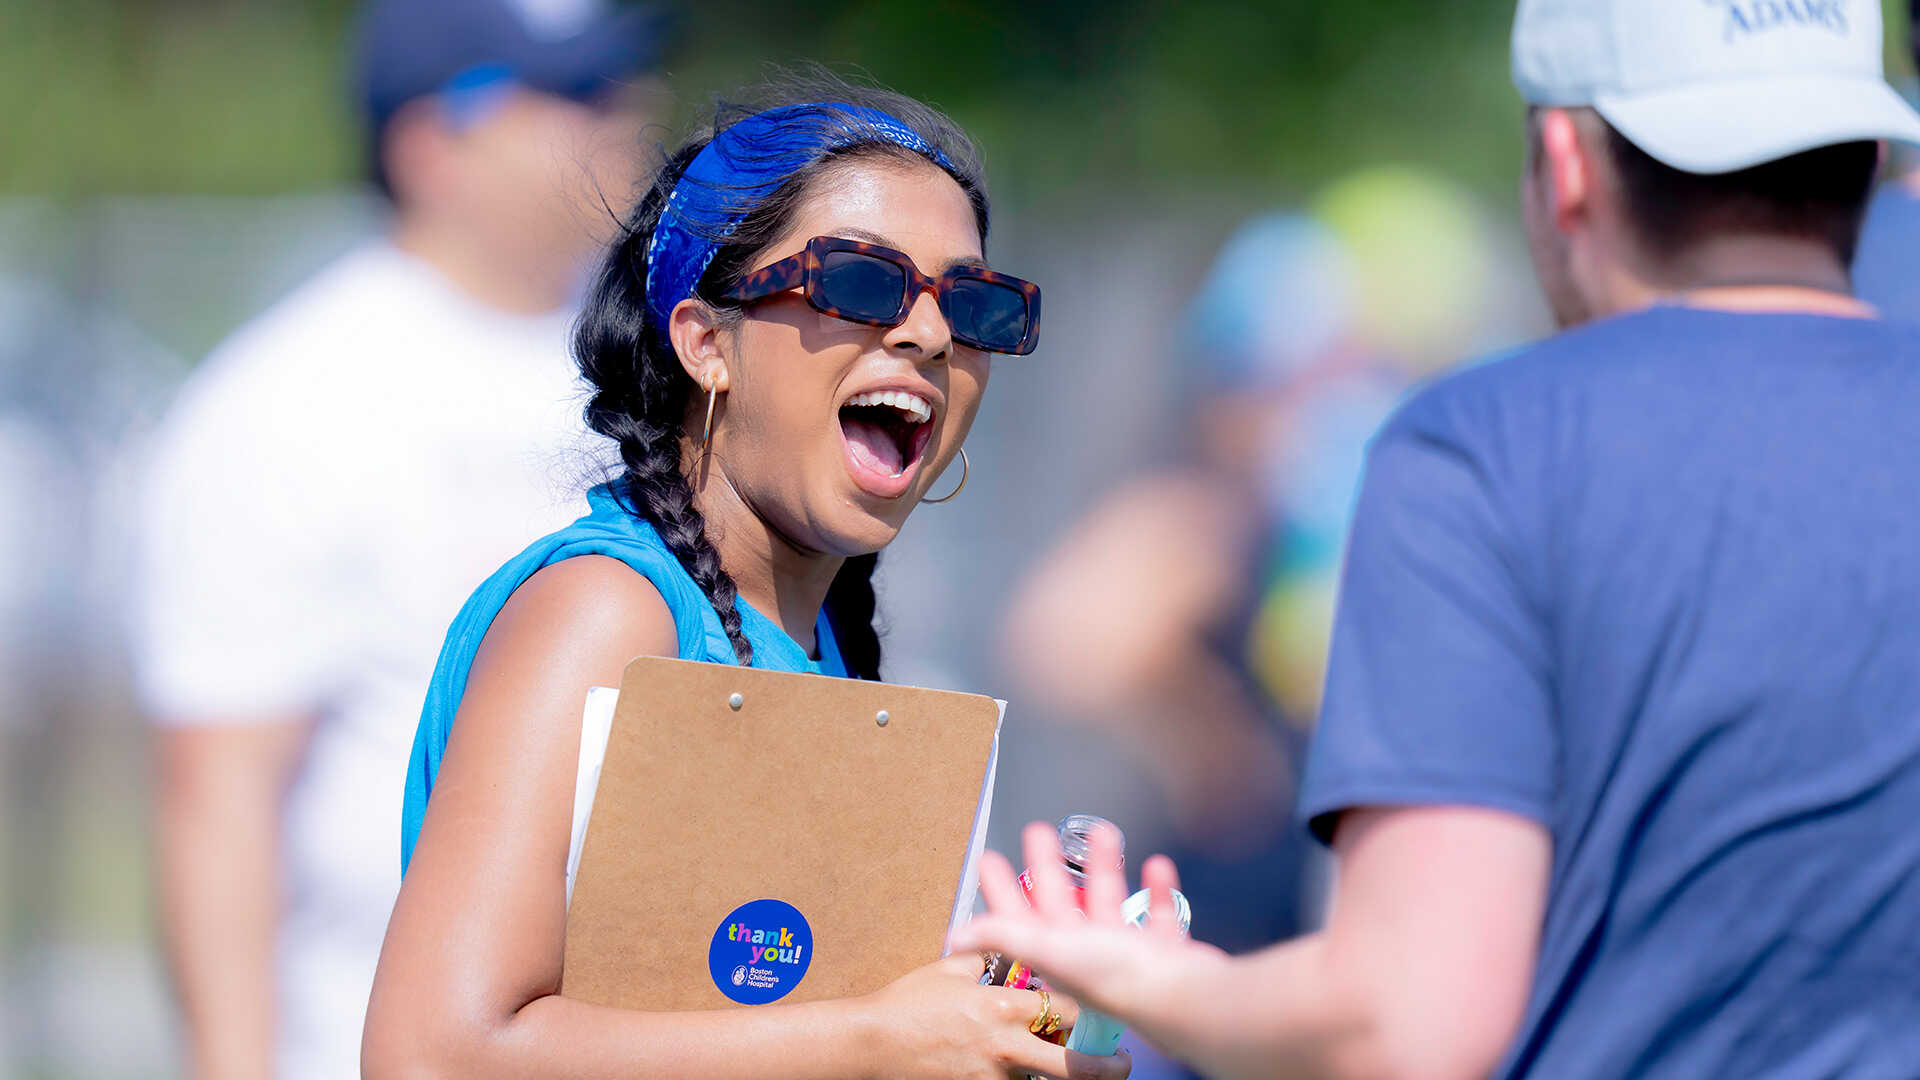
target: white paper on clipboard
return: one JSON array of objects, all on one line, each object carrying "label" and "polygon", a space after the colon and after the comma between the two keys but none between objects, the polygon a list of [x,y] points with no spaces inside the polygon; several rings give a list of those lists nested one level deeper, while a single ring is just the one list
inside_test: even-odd
[{"label": "white paper on clipboard", "polygon": [[[572,815],[572,828],[566,870],[566,893],[570,903],[578,866],[620,693],[617,688],[591,687],[583,709],[581,737]],[[998,751],[1007,702],[995,698],[999,712],[972,829],[969,846],[949,926],[949,934],[972,916],[978,887],[978,862],[984,851],[997,772]]]}]

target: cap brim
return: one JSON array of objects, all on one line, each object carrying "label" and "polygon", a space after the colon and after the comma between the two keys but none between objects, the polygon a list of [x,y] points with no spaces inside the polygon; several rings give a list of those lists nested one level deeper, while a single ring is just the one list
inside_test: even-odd
[{"label": "cap brim", "polygon": [[1697,174],[1717,174],[1739,170],[1823,146],[1855,141],[1885,139],[1920,144],[1920,115],[1881,79],[1801,76],[1681,87],[1631,95],[1598,95],[1593,104],[1597,112],[1639,149],[1673,168]]},{"label": "cap brim", "polygon": [[608,83],[636,75],[659,66],[665,38],[671,34],[671,16],[651,8],[623,8],[573,38],[542,45],[515,65],[515,74],[530,86],[570,97],[585,97],[606,89]]}]

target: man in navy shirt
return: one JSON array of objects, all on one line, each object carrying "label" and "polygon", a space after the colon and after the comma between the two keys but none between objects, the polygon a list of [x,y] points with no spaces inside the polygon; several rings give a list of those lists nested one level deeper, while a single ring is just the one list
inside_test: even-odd
[{"label": "man in navy shirt", "polygon": [[[1515,79],[1530,105],[1523,205],[1537,271],[1564,333],[1518,355],[1441,381],[1403,408],[1374,441],[1348,551],[1325,700],[1303,791],[1303,811],[1339,859],[1327,929],[1250,957],[1229,959],[1161,935],[1129,935],[1107,909],[1122,886],[1098,873],[1087,884],[1094,925],[1079,926],[1040,830],[1029,838],[1037,911],[1025,914],[1005,866],[982,869],[993,915],[963,939],[1006,949],[1210,1076],[1877,1077],[1920,1076],[1920,332],[1879,321],[1851,295],[1848,268],[1883,139],[1920,140],[1920,121],[1882,80],[1880,6],[1861,0],[1521,0],[1514,36]],[[1164,886],[1171,868],[1155,863],[1143,875]]]}]

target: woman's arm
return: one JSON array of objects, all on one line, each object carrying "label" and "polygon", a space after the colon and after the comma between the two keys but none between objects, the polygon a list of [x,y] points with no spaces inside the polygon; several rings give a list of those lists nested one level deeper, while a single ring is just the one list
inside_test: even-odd
[{"label": "woman's arm", "polygon": [[978,960],[957,959],[923,969],[864,999],[713,1012],[645,1013],[602,1007],[560,997],[566,905],[564,880],[582,709],[588,686],[618,686],[626,663],[636,655],[676,655],[677,639],[671,614],[652,584],[614,559],[582,556],[539,571],[504,607],[479,650],[385,942],[369,1010],[362,1055],[366,1077],[413,1076],[723,1077],[1002,1076],[1012,1067],[1052,1076],[1119,1077],[1125,1068],[1079,1057],[1070,1070],[1065,1051],[1025,1034],[1033,994],[974,986]]}]

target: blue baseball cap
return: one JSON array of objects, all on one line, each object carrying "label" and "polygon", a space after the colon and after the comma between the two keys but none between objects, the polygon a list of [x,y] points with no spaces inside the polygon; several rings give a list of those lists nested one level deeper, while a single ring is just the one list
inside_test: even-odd
[{"label": "blue baseball cap", "polygon": [[506,78],[535,90],[580,100],[591,98],[626,78],[657,66],[668,29],[666,16],[654,8],[613,4],[604,0],[369,0],[359,20],[355,88],[370,132],[377,135],[403,105],[485,72],[487,78]]}]

